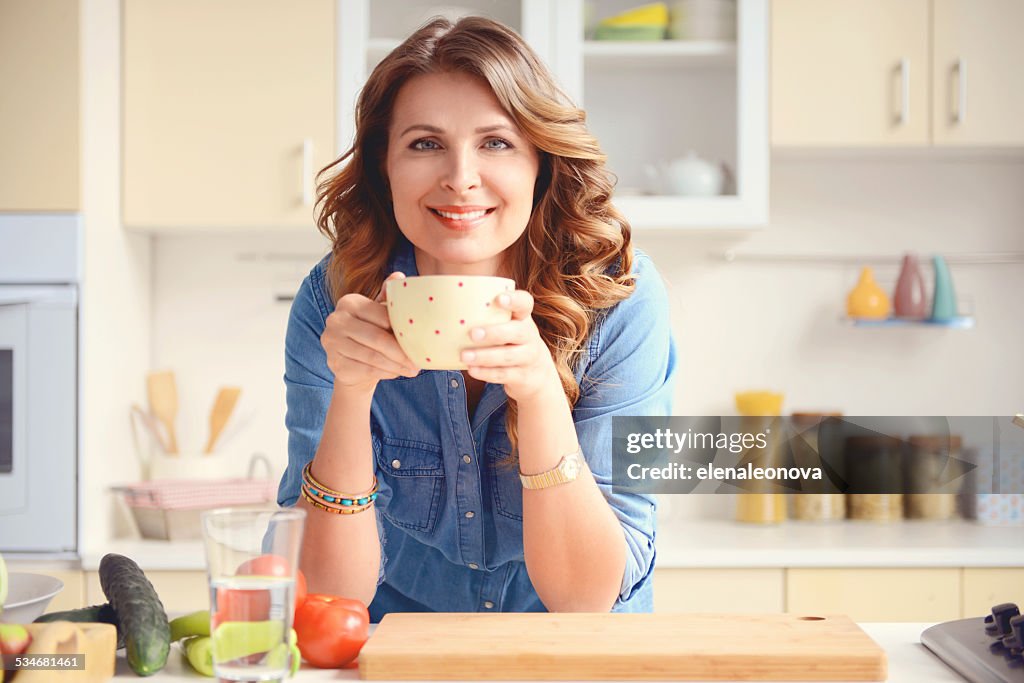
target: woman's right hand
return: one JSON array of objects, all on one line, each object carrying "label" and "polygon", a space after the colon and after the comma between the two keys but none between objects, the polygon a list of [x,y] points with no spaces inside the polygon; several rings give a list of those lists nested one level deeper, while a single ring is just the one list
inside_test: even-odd
[{"label": "woman's right hand", "polygon": [[[383,285],[376,299],[372,300],[362,295],[351,293],[340,298],[335,309],[327,318],[325,328],[320,340],[326,353],[328,365],[335,376],[335,389],[349,389],[372,393],[379,381],[404,376],[413,377],[418,374],[418,369],[399,346],[391,328],[386,306],[386,291]],[[396,272],[388,276],[387,280],[405,278],[404,273]]]}]

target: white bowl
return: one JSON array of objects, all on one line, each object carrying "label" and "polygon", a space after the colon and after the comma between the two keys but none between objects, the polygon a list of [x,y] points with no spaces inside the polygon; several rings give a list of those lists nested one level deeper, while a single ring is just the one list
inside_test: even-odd
[{"label": "white bowl", "polygon": [[9,576],[9,588],[7,600],[0,615],[0,623],[9,623],[26,624],[30,623],[43,614],[52,599],[63,589],[64,585],[62,581],[54,577],[39,574],[18,572],[10,572]]}]

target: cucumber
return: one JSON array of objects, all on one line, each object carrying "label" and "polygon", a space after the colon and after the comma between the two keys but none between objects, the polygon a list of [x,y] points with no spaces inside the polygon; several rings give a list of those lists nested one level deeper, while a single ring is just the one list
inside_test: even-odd
[{"label": "cucumber", "polygon": [[99,567],[99,576],[102,589],[117,616],[124,634],[126,657],[131,669],[140,676],[152,675],[164,667],[170,650],[170,629],[165,610],[155,590],[138,565],[131,559],[111,552],[102,558]]},{"label": "cucumber", "polygon": [[105,623],[113,625],[117,628],[117,649],[124,648],[124,634],[116,614],[108,602],[101,605],[95,605],[71,610],[48,613],[35,619],[33,623],[47,623],[55,621],[69,621],[79,623]]}]

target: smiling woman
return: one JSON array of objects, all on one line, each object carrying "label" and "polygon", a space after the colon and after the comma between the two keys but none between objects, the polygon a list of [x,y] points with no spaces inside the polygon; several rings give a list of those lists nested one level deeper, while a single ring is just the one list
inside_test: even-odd
[{"label": "smiling woman", "polygon": [[[654,497],[612,489],[611,418],[616,415],[669,415],[676,363],[664,288],[650,260],[631,246],[629,225],[610,202],[613,180],[597,142],[585,127],[585,113],[570,102],[529,46],[509,28],[483,17],[467,17],[454,24],[437,18],[414,33],[376,67],[358,97],[354,146],[321,173],[318,225],[334,246],[304,282],[293,304],[285,346],[290,463],[280,485],[279,502],[309,509],[301,561],[311,591],[359,598],[368,604],[373,622],[390,611],[650,611],[656,515]],[[506,310],[504,323],[466,326],[460,333],[475,346],[460,355],[466,370],[421,370],[401,349],[389,319],[384,281],[419,275],[500,276],[514,280],[517,287],[483,304]]]}]

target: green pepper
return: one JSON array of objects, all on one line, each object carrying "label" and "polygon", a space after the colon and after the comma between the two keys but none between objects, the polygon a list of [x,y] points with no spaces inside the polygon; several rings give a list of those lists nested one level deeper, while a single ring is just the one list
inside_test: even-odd
[{"label": "green pepper", "polygon": [[221,622],[212,633],[214,658],[219,662],[226,662],[256,654],[269,652],[279,644],[283,644],[283,622],[276,620],[242,622],[238,621]]},{"label": "green pepper", "polygon": [[171,642],[175,642],[189,636],[210,636],[210,614],[209,610],[202,610],[176,618],[170,621]]},{"label": "green pepper", "polygon": [[212,638],[208,636],[193,636],[182,641],[182,647],[191,666],[199,673],[205,676],[214,677],[212,650]]}]

